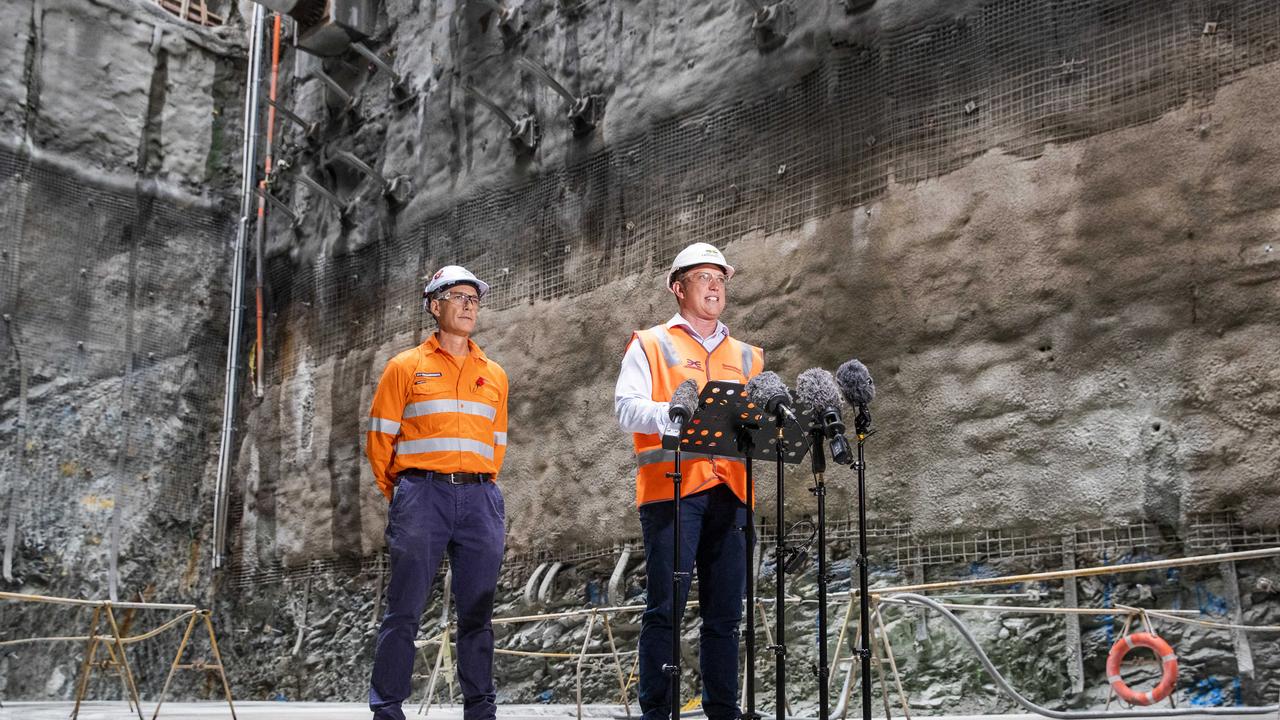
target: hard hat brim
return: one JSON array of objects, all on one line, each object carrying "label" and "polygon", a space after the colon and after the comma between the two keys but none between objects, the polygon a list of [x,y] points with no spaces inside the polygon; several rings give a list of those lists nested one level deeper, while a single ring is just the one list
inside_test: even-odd
[{"label": "hard hat brim", "polygon": [[[448,266],[451,267],[458,267],[469,276],[452,279],[447,279],[442,278],[437,282],[433,281],[429,281],[424,290],[424,296],[429,295],[443,289],[459,284],[469,284],[476,288],[480,298],[482,299],[488,294],[490,287],[487,283],[481,280],[465,269],[460,266]],[[433,276],[424,276],[424,280],[429,280]]]}]

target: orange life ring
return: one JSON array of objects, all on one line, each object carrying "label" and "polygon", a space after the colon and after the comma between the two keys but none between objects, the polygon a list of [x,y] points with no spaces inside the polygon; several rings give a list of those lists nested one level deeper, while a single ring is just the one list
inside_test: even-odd
[{"label": "orange life ring", "polygon": [[[1170,645],[1157,635],[1142,632],[1125,636],[1117,640],[1109,652],[1106,664],[1106,673],[1111,686],[1119,697],[1132,705],[1151,705],[1168,697],[1172,692],[1176,684],[1178,665],[1176,656]],[[1163,674],[1160,681],[1153,690],[1146,692],[1137,692],[1128,687],[1120,677],[1120,668],[1124,658],[1134,647],[1143,647],[1153,650],[1162,663]]]}]

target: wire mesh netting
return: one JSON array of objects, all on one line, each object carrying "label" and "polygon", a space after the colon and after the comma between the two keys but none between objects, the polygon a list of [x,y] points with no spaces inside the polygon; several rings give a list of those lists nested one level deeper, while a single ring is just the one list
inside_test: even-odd
[{"label": "wire mesh netting", "polygon": [[[0,305],[3,311],[0,448],[5,530],[4,551],[14,576],[73,573],[51,583],[101,595],[113,552],[134,556],[147,546],[154,524],[170,521],[194,522],[208,495],[205,472],[217,450],[217,409],[222,399],[228,248],[233,228],[226,214],[140,188],[117,187],[83,178],[68,169],[0,149]],[[120,528],[113,548],[111,526]]]},{"label": "wire mesh netting", "polygon": [[[421,276],[444,262],[459,262],[492,281],[491,307],[569,295],[660,265],[677,249],[694,240],[722,244],[752,231],[773,232],[872,200],[892,182],[912,183],[949,172],[993,149],[1030,158],[1047,145],[1152,121],[1175,106],[1211,101],[1214,91],[1251,66],[1280,59],[1280,6],[1268,0],[1207,1],[1201,0],[995,0],[962,17],[927,25],[885,30],[875,46],[837,48],[795,85],[690,116],[659,121],[643,135],[616,143],[567,168],[548,170],[522,185],[485,190],[370,246],[299,267],[280,257],[271,265],[268,284],[280,327],[311,326],[314,356],[322,358],[375,344],[425,323],[412,299]],[[267,370],[275,381],[290,368],[277,361]],[[281,335],[276,332],[272,349],[279,358]]]},{"label": "wire mesh netting", "polygon": [[[726,106],[656,122],[646,132],[597,151],[576,164],[546,171],[520,185],[483,190],[440,213],[417,220],[356,251],[323,256],[301,265],[282,255],[270,260],[267,289],[274,313],[266,343],[266,380],[280,386],[300,368],[382,346],[395,336],[421,330],[428,321],[414,301],[423,275],[445,263],[461,263],[492,282],[489,304],[498,308],[532,300],[571,296],[636,273],[654,274],[678,248],[696,240],[722,245],[747,233],[779,231],[873,200],[894,183],[914,183],[955,170],[988,150],[1035,158],[1046,146],[1152,121],[1174,108],[1209,103],[1218,89],[1252,66],[1280,60],[1280,5],[1270,0],[991,0],[960,16],[882,30],[872,45],[835,44],[816,67],[792,86],[762,92]],[[241,518],[242,489],[233,491],[232,518]],[[235,557],[242,574],[257,560]],[[283,569],[263,567],[260,572],[276,575]]]}]

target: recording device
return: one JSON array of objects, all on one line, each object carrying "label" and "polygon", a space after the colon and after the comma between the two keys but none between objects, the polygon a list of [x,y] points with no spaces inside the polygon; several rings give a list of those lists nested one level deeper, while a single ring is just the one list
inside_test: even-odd
[{"label": "recording device", "polygon": [[868,434],[871,421],[868,406],[875,396],[875,387],[874,382],[866,366],[856,359],[852,359],[839,366],[835,375],[837,384],[846,401],[858,411],[855,420],[855,430],[860,437]]},{"label": "recording device", "polygon": [[818,529],[815,524],[807,520],[801,520],[792,525],[788,531],[788,535],[794,535],[807,529],[809,534],[806,540],[794,546],[788,548],[784,556],[783,569],[786,574],[794,574],[804,568],[809,558],[809,554],[818,535]]},{"label": "recording device", "polygon": [[800,401],[812,407],[821,420],[823,435],[828,439],[833,461],[841,465],[850,465],[854,461],[848,442],[844,436],[845,429],[840,410],[840,390],[830,372],[820,368],[812,368],[803,372],[798,376],[796,384],[796,395]]},{"label": "recording device", "polygon": [[677,435],[682,430],[684,426],[691,418],[698,404],[698,387],[696,381],[692,379],[687,379],[680,384],[673,393],[669,405],[668,414]]},{"label": "recording device", "polygon": [[780,419],[784,417],[794,423],[798,422],[791,408],[792,400],[790,393],[785,385],[776,373],[769,371],[765,371],[752,378],[747,384],[746,393],[751,401],[763,407],[767,412]]}]

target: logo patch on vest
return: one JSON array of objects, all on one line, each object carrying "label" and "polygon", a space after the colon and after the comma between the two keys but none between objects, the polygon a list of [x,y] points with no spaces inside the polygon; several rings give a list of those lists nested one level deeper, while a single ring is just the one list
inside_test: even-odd
[{"label": "logo patch on vest", "polygon": [[688,369],[704,370],[701,360],[687,359],[685,368]]},{"label": "logo patch on vest", "polygon": [[438,372],[416,372],[414,377],[421,378],[433,378],[442,377],[442,373]]}]

